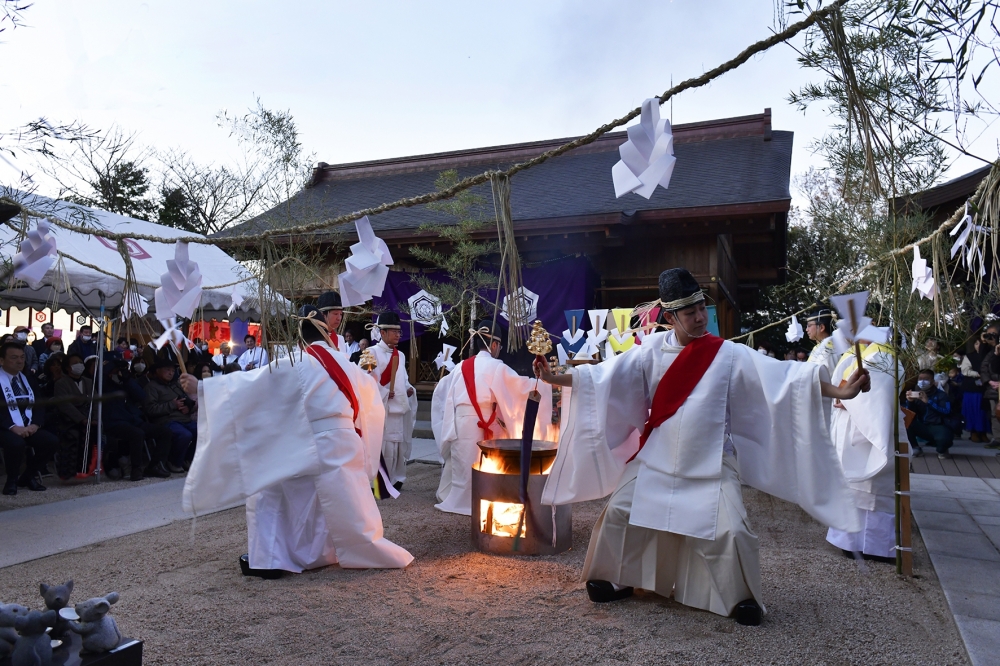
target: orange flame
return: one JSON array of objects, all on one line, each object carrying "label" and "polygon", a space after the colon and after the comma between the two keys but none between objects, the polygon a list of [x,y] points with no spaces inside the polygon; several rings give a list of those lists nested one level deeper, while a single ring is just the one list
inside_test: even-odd
[{"label": "orange flame", "polygon": [[517,532],[517,527],[519,520],[521,523],[520,536],[525,538],[526,530],[526,520],[522,520],[521,516],[524,510],[524,505],[517,503],[493,502],[485,500],[480,500],[480,517],[481,531],[488,532],[494,536],[509,537],[514,537]]}]

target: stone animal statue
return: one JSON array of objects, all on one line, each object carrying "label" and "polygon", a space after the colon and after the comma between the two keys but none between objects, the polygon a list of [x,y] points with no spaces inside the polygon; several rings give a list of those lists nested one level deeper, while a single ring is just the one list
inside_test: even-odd
[{"label": "stone animal statue", "polygon": [[11,666],[50,666],[52,659],[51,639],[46,632],[46,628],[54,626],[58,616],[57,611],[49,610],[44,612],[38,611],[30,611],[23,615],[18,615],[15,619],[15,627],[19,635],[11,657]]},{"label": "stone animal statue", "polygon": [[29,612],[26,607],[15,604],[0,604],[0,660],[5,659],[11,655],[18,637],[16,630],[14,629],[15,623],[15,619],[19,616],[25,615]]},{"label": "stone animal statue", "polygon": [[81,654],[88,653],[100,653],[109,651],[118,645],[122,639],[122,635],[113,617],[108,615],[111,605],[119,601],[119,595],[116,591],[101,597],[96,597],[75,605],[75,610],[81,621],[70,621],[69,628],[82,636],[82,647]]},{"label": "stone animal statue", "polygon": [[44,600],[47,609],[55,611],[57,614],[57,622],[50,633],[53,638],[61,638],[66,634],[69,628],[68,621],[58,616],[60,610],[68,605],[70,595],[74,585],[73,580],[69,580],[63,585],[54,585],[40,584],[40,593]]}]

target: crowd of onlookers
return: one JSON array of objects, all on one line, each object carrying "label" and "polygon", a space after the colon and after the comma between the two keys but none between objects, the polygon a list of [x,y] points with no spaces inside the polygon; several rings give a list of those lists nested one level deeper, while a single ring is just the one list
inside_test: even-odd
[{"label": "crowd of onlookers", "polygon": [[[98,405],[102,406],[102,469],[112,479],[127,478],[138,481],[147,476],[165,478],[188,470],[197,442],[197,406],[178,385],[179,363],[170,346],[158,351],[151,345],[120,337],[104,355],[102,367],[98,367],[98,343],[90,326],[82,326],[69,344],[56,335],[52,325],[45,323],[38,338],[29,344],[29,330],[24,326],[0,338],[0,383],[6,395],[7,410],[0,409],[7,421],[0,432],[0,444],[6,476],[2,493],[15,496],[19,487],[42,492],[43,476],[53,474],[64,480],[93,474],[97,465]],[[235,356],[227,343],[213,356],[204,340],[196,339],[184,358],[186,370],[198,378],[258,368],[268,363],[268,355],[252,335],[245,336],[245,352]]]},{"label": "crowd of onlookers", "polygon": [[923,454],[915,438],[929,442],[937,450],[939,457],[946,458],[954,439],[968,430],[971,442],[985,443],[987,448],[1000,449],[1000,425],[996,418],[1000,372],[1000,324],[991,324],[969,342],[964,352],[956,351],[949,356],[941,356],[938,341],[931,339],[925,343],[924,351],[917,358],[919,373],[916,385],[906,390],[904,406],[916,414],[908,430],[915,457]]}]

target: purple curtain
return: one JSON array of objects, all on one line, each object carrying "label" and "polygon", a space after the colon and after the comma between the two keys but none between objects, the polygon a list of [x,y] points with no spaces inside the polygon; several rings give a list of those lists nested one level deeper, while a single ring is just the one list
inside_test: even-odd
[{"label": "purple curtain", "polygon": [[[591,308],[593,301],[593,271],[585,257],[573,257],[521,270],[524,287],[538,295],[538,317],[547,331],[559,335],[566,327],[564,311],[570,309]],[[390,271],[382,297],[374,298],[374,305],[380,309],[389,309],[401,313],[401,318],[408,318],[400,304],[407,306],[407,299],[421,290],[406,272]],[[497,290],[486,290],[481,295],[491,303],[496,302]],[[450,279],[442,273],[430,275],[431,279],[444,283]],[[402,340],[409,340],[409,324],[404,324],[402,330]],[[421,324],[415,324],[416,337],[422,335],[426,329]],[[498,323],[505,329],[509,323],[502,317],[498,317]],[[493,310],[484,306],[480,311],[484,317]],[[505,294],[501,294],[500,305]]]}]

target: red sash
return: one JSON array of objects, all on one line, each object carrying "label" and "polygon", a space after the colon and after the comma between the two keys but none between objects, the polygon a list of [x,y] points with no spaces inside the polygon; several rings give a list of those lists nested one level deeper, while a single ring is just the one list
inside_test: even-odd
[{"label": "red sash", "polygon": [[340,352],[340,345],[338,335],[336,331],[330,331],[330,337],[332,342],[332,346]]},{"label": "red sash", "polygon": [[[393,363],[394,360],[398,359],[398,346],[397,348],[393,348],[391,357],[387,366],[380,377],[380,384],[384,386],[388,385],[392,379]],[[398,369],[398,360],[396,366]]]},{"label": "red sash", "polygon": [[488,421],[484,418],[477,399],[475,380],[474,362],[475,357],[464,360],[461,365],[464,382],[471,401],[479,420],[477,425],[484,431],[484,440],[492,439],[493,435],[490,428],[496,418],[497,406],[494,402],[492,412]]},{"label": "red sash", "polygon": [[723,340],[719,337],[709,334],[693,340],[685,346],[661,378],[652,400],[651,411],[640,438],[639,450],[629,459],[629,463],[641,451],[652,431],[674,415],[683,404],[700,381],[721,348]]},{"label": "red sash", "polygon": [[[355,425],[359,415],[359,402],[352,385],[344,370],[328,351],[317,345],[313,344],[306,347],[306,353],[318,360],[323,366],[341,391],[348,399],[353,411],[353,421]],[[360,437],[362,433],[359,428],[354,428]]]}]

